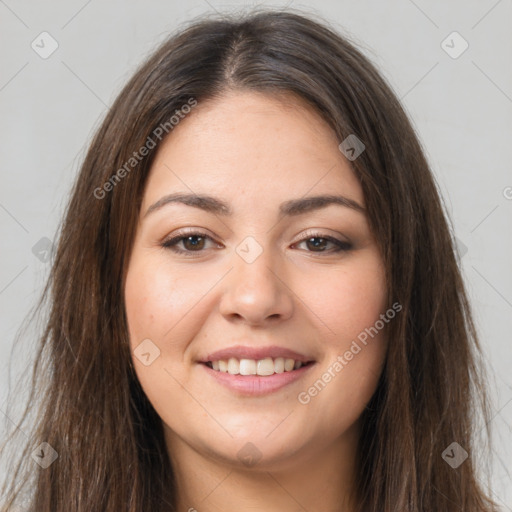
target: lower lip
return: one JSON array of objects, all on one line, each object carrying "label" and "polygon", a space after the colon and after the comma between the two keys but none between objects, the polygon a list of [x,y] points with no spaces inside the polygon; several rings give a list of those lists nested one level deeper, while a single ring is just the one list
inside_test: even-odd
[{"label": "lower lip", "polygon": [[301,378],[313,367],[315,363],[311,363],[296,370],[274,374],[270,376],[266,376],[248,375],[250,376],[235,375],[214,370],[202,362],[200,365],[214,378],[222,385],[233,391],[237,392],[246,396],[259,396],[269,394],[278,390],[296,381]]}]

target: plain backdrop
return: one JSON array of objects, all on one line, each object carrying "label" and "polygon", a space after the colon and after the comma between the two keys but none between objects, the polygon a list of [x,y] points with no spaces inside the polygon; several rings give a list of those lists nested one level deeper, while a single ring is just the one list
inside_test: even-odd
[{"label": "plain backdrop", "polygon": [[[366,1],[324,0],[316,2],[258,3],[274,7],[288,6],[322,16],[355,41],[388,79],[412,119],[429,158],[453,224],[463,270],[492,380],[492,427],[498,454],[493,467],[493,497],[507,510],[512,511],[512,344],[511,340],[512,320],[512,137],[512,0],[433,1],[419,0]],[[11,386],[31,366],[34,341],[12,348],[20,325],[42,290],[50,265],[46,257],[88,142],[120,89],[138,65],[162,40],[190,19],[207,12],[240,10],[255,5],[249,2],[189,1],[54,0],[43,2],[23,0],[0,0],[0,242],[0,419],[2,430],[17,423],[16,413],[5,414],[10,371]],[[23,394],[18,393],[15,402],[22,404]]]}]

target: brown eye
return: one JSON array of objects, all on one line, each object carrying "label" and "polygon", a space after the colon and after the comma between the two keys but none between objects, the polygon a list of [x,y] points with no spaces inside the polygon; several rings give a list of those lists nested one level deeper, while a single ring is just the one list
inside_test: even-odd
[{"label": "brown eye", "polygon": [[313,247],[316,251],[316,249],[320,249],[322,253],[324,251],[323,250],[329,242],[329,241],[324,238],[316,237],[312,237],[305,241],[307,245],[308,244],[312,244],[307,246],[309,247]]},{"label": "brown eye", "polygon": [[205,238],[197,235],[192,235],[186,237],[182,239],[184,244],[184,246],[187,250],[191,250],[193,251],[202,249],[204,246]]},{"label": "brown eye", "polygon": [[[324,253],[336,253],[342,251],[347,251],[352,249],[352,245],[348,242],[342,241],[330,236],[322,236],[319,234],[309,234],[307,238],[297,243],[296,245],[302,244],[306,244],[309,252]],[[335,246],[333,250],[325,250],[329,243]]]},{"label": "brown eye", "polygon": [[[195,232],[191,233],[178,235],[167,240],[162,243],[162,247],[169,249],[176,253],[187,255],[204,252],[207,248],[205,245],[207,241],[214,242],[212,238],[205,233],[201,232]],[[306,244],[307,252],[332,254],[352,249],[352,245],[348,242],[340,240],[330,236],[322,236],[319,234],[309,234],[306,238],[293,245]],[[329,244],[334,247],[328,251]]]},{"label": "brown eye", "polygon": [[[189,253],[198,252],[196,253],[204,252],[206,240],[214,241],[207,234],[198,232],[193,233],[178,235],[162,243],[162,247],[169,249],[177,253]],[[177,245],[182,244],[183,249]]]}]

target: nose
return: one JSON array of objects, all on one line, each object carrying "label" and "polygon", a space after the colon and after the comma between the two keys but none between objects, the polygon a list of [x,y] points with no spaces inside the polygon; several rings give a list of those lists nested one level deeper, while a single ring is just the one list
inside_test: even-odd
[{"label": "nose", "polygon": [[224,284],[225,288],[220,303],[220,313],[230,321],[238,320],[253,325],[263,325],[286,320],[292,316],[294,305],[294,294],[287,280],[283,267],[272,252],[266,248],[255,261],[249,263],[235,253],[233,257],[233,270],[227,274]]}]

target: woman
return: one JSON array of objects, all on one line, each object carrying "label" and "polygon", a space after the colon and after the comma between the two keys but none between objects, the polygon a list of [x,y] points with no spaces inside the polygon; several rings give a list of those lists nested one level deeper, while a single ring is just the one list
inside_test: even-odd
[{"label": "woman", "polygon": [[[478,481],[476,463],[472,457],[475,404],[487,415],[478,344],[451,239],[435,183],[414,131],[394,94],[373,66],[353,45],[323,24],[292,12],[262,12],[240,18],[199,21],[166,41],[135,74],[114,103],[91,145],[71,195],[47,291],[51,309],[34,372],[47,381],[33,387],[44,391],[37,430],[39,464],[31,506],[38,511],[96,511],[333,510],[375,512],[496,511]],[[32,441],[20,466],[34,461]]]}]

